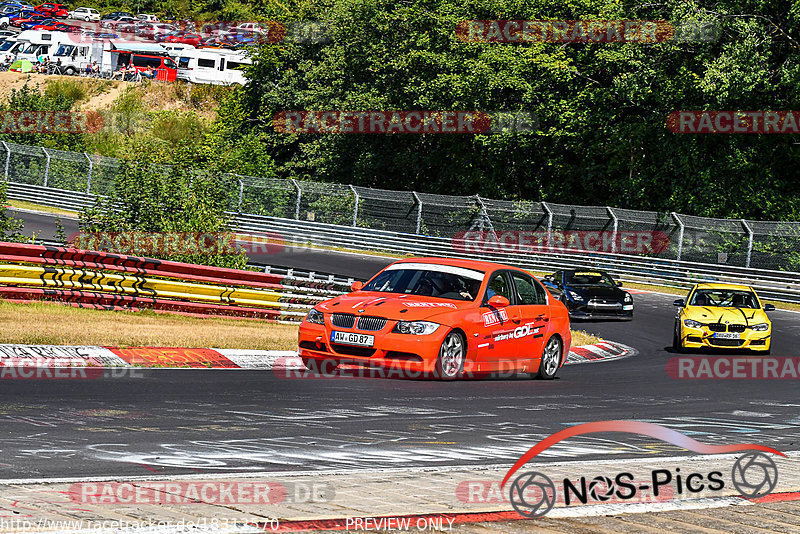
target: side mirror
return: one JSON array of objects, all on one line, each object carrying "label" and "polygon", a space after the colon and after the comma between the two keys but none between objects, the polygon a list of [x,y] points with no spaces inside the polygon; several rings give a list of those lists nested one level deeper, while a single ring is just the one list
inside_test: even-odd
[{"label": "side mirror", "polygon": [[770,311],[774,311],[776,309],[774,305],[767,303],[769,304],[764,304],[763,309],[766,312]]},{"label": "side mirror", "polygon": [[506,307],[510,305],[510,301],[505,297],[501,295],[493,295],[488,301],[488,306],[498,308]]},{"label": "side mirror", "polygon": [[620,287],[624,284],[620,281],[616,281],[616,286],[618,287]]},{"label": "side mirror", "polygon": [[355,292],[361,290],[365,284],[361,281],[354,281],[351,285],[351,291]]},{"label": "side mirror", "polygon": [[685,307],[685,300],[683,299],[676,299],[675,301],[674,299],[673,305],[677,307]]},{"label": "side mirror", "polygon": [[543,277],[543,280],[550,282],[553,282],[554,280],[552,275],[547,275]]}]

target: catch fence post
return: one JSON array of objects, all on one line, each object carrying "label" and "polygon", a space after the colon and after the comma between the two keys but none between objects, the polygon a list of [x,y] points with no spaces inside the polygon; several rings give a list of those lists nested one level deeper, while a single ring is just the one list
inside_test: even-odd
[{"label": "catch fence post", "polygon": [[353,221],[352,226],[357,228],[357,222],[360,198],[358,194],[353,185],[348,185],[353,194],[355,200],[353,214]]},{"label": "catch fence post", "polygon": [[743,226],[748,234],[748,245],[745,268],[750,268],[752,252],[754,240],[754,233],[751,227],[746,220],[742,219],[741,221]]},{"label": "catch fence post", "polygon": [[618,219],[616,215],[611,207],[607,206],[606,208],[609,215],[613,222],[612,241],[612,246],[611,253],[617,253],[616,241],[618,232]]},{"label": "catch fence post", "polygon": [[89,194],[91,193],[91,186],[93,167],[93,162],[90,156],[84,151],[84,155],[88,161],[89,165],[88,173],[87,178],[87,184],[86,193]]},{"label": "catch fence post", "polygon": [[3,146],[6,151],[5,172],[5,181],[8,181],[9,175],[9,169],[10,157],[11,153],[10,149],[5,141],[1,141]]},{"label": "catch fence post", "polygon": [[548,217],[547,228],[546,240],[548,247],[550,243],[551,235],[553,220],[553,212],[549,207],[546,202],[542,201],[541,205]]},{"label": "catch fence post", "polygon": [[238,209],[238,213],[242,212],[243,195],[243,191],[244,185],[243,181],[241,178],[237,177],[237,179],[239,183],[239,188]]},{"label": "catch fence post", "polygon": [[295,208],[295,220],[299,220],[299,215],[301,202],[302,188],[296,180],[292,179],[291,181],[294,185],[297,191],[297,196]]},{"label": "catch fence post", "polygon": [[684,230],[685,226],[683,222],[676,212],[672,212],[671,215],[676,222],[679,226],[679,236],[677,254],[676,260],[681,262],[683,244],[684,236]]},{"label": "catch fence post", "polygon": [[417,203],[417,212],[416,229],[415,233],[420,235],[422,217],[422,213],[423,205],[421,199],[415,191],[411,192]]},{"label": "catch fence post", "polygon": [[499,243],[499,240],[487,211],[485,204],[479,195],[475,195],[474,199],[475,198],[481,210],[481,215],[482,219],[487,223],[490,230],[495,240],[495,242]]},{"label": "catch fence post", "polygon": [[45,169],[43,186],[46,187],[48,186],[48,182],[50,166],[50,161],[51,157],[47,150],[43,147],[41,147],[47,159],[46,163],[46,167]]}]

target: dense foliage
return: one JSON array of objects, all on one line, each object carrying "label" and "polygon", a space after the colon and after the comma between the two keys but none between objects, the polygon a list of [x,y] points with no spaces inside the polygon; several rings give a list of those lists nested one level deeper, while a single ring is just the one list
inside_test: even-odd
[{"label": "dense foliage", "polygon": [[[326,24],[328,39],[318,42],[287,40],[257,48],[248,86],[218,93],[216,120],[173,111],[154,116],[151,104],[141,104],[135,112],[148,114],[145,131],[92,135],[86,150],[132,159],[145,152],[164,164],[177,161],[217,173],[231,172],[267,178],[290,178],[449,194],[619,207],[710,216],[797,220],[800,216],[800,183],[797,174],[800,146],[793,135],[699,135],[670,133],[665,119],[674,110],[800,110],[799,4],[750,0],[721,0],[711,5],[689,0],[639,4],[614,0],[576,0],[571,2],[500,0],[320,0],[313,3],[294,0],[270,3],[157,1],[132,4],[94,4],[105,12],[116,8],[202,19],[304,21],[315,20]],[[284,134],[273,130],[273,116],[285,110],[434,110],[531,111],[540,119],[536,132],[492,135],[354,135]],[[715,41],[607,44],[471,43],[458,40],[455,30],[459,22],[472,19],[669,20],[678,23],[715,23],[722,31]],[[13,98],[33,98],[26,92]]]},{"label": "dense foliage", "polygon": [[[227,234],[230,220],[225,212],[228,206],[228,185],[207,176],[190,174],[178,166],[163,168],[145,160],[125,163],[116,176],[113,190],[109,197],[81,214],[80,228],[83,233],[99,233],[101,239],[105,236],[120,233],[140,232],[144,234],[177,237],[187,234]],[[163,253],[147,254],[159,258],[183,262],[241,269],[246,266],[247,258],[244,253],[197,253],[185,247],[163,247]]]},{"label": "dense foliage", "polygon": [[[23,222],[11,216],[4,209],[0,209],[0,241],[19,241],[23,239],[21,232],[23,226]],[[7,205],[7,197],[6,184],[2,181],[0,181],[0,206],[4,206]]]},{"label": "dense foliage", "polygon": [[[313,15],[327,23],[332,41],[324,44],[285,43],[261,47],[250,84],[222,109],[216,146],[232,147],[226,159],[241,160],[248,173],[452,194],[480,194],[494,198],[526,199],[664,211],[673,210],[707,216],[797,219],[800,215],[800,186],[796,169],[800,152],[792,135],[675,135],[666,128],[666,117],[672,110],[797,110],[800,81],[798,5],[761,1],[722,0],[707,8],[697,1],[673,0],[664,3],[636,4],[608,0],[536,3],[494,0],[331,0],[318,4]],[[271,131],[273,114],[285,110],[333,110],[532,110],[540,119],[540,130],[531,134],[476,135],[290,135]],[[454,30],[460,20],[495,19],[646,19],[719,23],[722,33],[716,42],[671,42],[655,44],[474,44],[457,40]]]}]

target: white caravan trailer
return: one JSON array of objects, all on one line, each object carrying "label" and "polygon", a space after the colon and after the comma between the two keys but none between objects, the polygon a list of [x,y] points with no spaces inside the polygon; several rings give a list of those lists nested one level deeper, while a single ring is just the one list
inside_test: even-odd
[{"label": "white caravan trailer", "polygon": [[248,80],[244,75],[243,69],[248,65],[252,65],[252,60],[246,52],[220,49],[196,49],[183,51],[174,55],[178,65],[178,78],[194,83],[202,83],[224,85],[237,84],[246,85]]}]

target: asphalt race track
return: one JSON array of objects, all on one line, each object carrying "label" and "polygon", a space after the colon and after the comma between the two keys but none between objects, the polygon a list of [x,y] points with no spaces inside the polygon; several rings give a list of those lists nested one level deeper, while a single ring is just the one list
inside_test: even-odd
[{"label": "asphalt race track", "polygon": [[[272,371],[185,369],[127,369],[124,376],[89,380],[0,380],[0,479],[174,475],[258,472],[392,468],[456,465],[511,465],[523,452],[544,437],[575,423],[614,419],[636,419],[659,423],[711,444],[760,443],[785,451],[800,450],[800,403],[797,380],[676,380],[667,376],[666,362],[675,355],[670,350],[674,295],[635,294],[636,313],[633,322],[591,322],[572,325],[634,347],[639,353],[623,360],[566,366],[552,382],[520,378],[472,380],[448,383],[380,378],[289,379]],[[598,434],[568,439],[540,456],[555,461],[684,455],[686,451],[653,439],[621,434]],[[786,311],[772,312],[774,326],[772,356],[798,356],[800,314]],[[331,273],[349,261],[351,270],[371,274],[358,255],[334,254],[334,267],[320,260],[316,269]],[[332,253],[315,252],[324,258]]]},{"label": "asphalt race track", "polygon": [[[446,383],[378,378],[288,379],[270,371],[162,369],[134,369],[135,376],[89,380],[3,380],[0,384],[0,421],[2,425],[0,479],[206,473],[458,465],[510,464],[539,439],[574,423],[613,419],[642,419],[663,424],[707,443],[761,443],[785,451],[800,449],[800,419],[796,380],[745,381],[673,380],[665,372],[673,310],[668,295],[636,295],[637,315],[631,323],[590,323],[583,327],[637,348],[640,354],[622,360],[564,367],[554,382],[524,379],[490,379]],[[683,454],[681,449],[650,439],[614,434],[573,438],[547,451],[547,460],[562,460]],[[774,315],[776,339],[772,355],[793,355],[800,341],[797,326],[798,314],[778,311]]]}]

